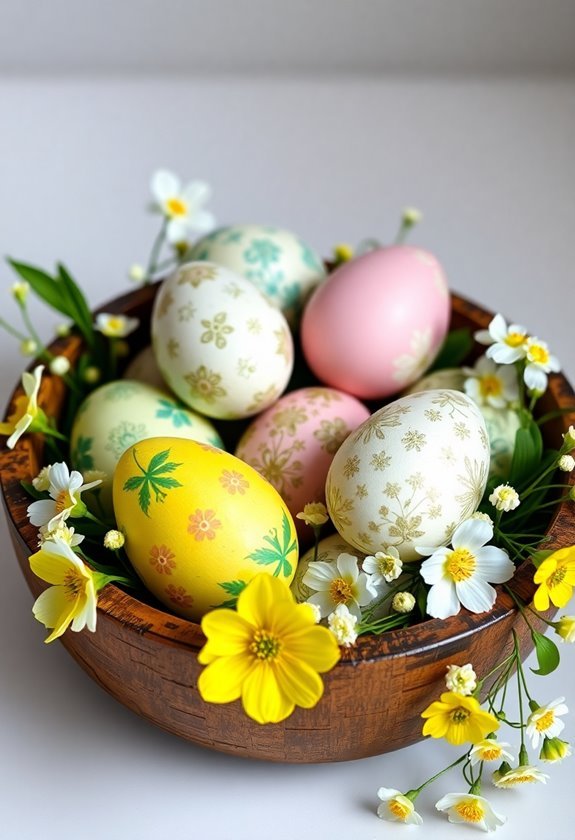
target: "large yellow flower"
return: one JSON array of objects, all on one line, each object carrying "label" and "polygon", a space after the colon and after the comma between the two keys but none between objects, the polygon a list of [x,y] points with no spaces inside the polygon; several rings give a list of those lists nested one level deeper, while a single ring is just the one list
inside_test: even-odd
[{"label": "large yellow flower", "polygon": [[323,683],[318,674],[330,670],[339,661],[340,651],[334,637],[327,628],[316,625],[313,611],[307,604],[296,604],[291,592],[283,582],[266,574],[259,574],[251,581],[238,598],[237,612],[229,609],[216,609],[202,618],[202,628],[208,640],[198,657],[201,664],[207,665],[198,678],[198,690],[206,702],[225,703],[241,698],[245,713],[259,723],[277,723],[288,717],[297,705],[306,708],[315,706],[323,694]]},{"label": "large yellow flower", "polygon": [[445,738],[450,744],[459,745],[469,742],[475,744],[483,740],[486,736],[499,728],[499,721],[491,714],[483,710],[477,700],[471,696],[467,696],[454,692],[446,692],[441,695],[440,700],[434,702],[420,715],[427,719],[423,728],[423,734],[436,738]]},{"label": "large yellow flower", "polygon": [[564,608],[572,596],[575,583],[575,545],[557,550],[543,561],[534,575],[534,582],[540,585],[535,593],[533,601],[535,608],[539,611],[546,611],[549,607],[551,601],[556,607]]},{"label": "large yellow flower", "polygon": [[9,435],[6,445],[11,449],[15,446],[20,437],[27,431],[37,431],[44,430],[45,422],[45,416],[37,404],[37,400],[44,366],[40,365],[34,369],[33,373],[26,372],[22,373],[22,386],[25,393],[15,398],[14,410],[5,422],[0,422],[0,434]]},{"label": "large yellow flower", "polygon": [[79,631],[86,627],[93,632],[96,626],[97,591],[112,578],[92,571],[83,562],[66,542],[54,540],[44,542],[40,550],[29,558],[30,566],[34,574],[52,585],[39,596],[33,607],[34,616],[53,632],[44,640],[48,643],[61,636],[70,625],[73,631]]}]

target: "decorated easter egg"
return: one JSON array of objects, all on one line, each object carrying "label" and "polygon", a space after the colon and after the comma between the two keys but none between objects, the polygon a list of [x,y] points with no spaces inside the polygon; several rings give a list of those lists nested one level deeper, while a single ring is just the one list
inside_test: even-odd
[{"label": "decorated easter egg", "polygon": [[[498,408],[486,404],[478,406],[486,423],[486,428],[490,443],[490,475],[506,477],[509,473],[515,445],[515,437],[520,425],[520,421],[517,412],[510,408]],[[446,369],[434,372],[426,376],[411,386],[407,393],[411,393],[438,388],[448,388],[463,391],[467,376],[461,368],[455,369]]]},{"label": "decorated easter egg", "polygon": [[222,447],[221,439],[211,422],[163,392],[141,382],[126,380],[120,380],[105,384],[94,391],[83,401],[76,415],[71,432],[71,464],[81,472],[92,470],[102,471],[106,476],[101,486],[99,497],[106,513],[112,513],[112,479],[115,467],[122,453],[133,444],[146,438],[158,436],[169,436],[187,438]]},{"label": "decorated easter egg", "polygon": [[304,311],[301,333],[303,351],[310,368],[322,382],[363,398],[382,398],[398,392],[417,380],[432,363],[445,338],[450,318],[450,301],[446,279],[440,264],[433,255],[419,248],[404,246],[394,246],[371,251],[340,266],[313,294]]},{"label": "decorated easter egg", "polygon": [[150,345],[137,354],[132,360],[124,372],[124,378],[142,382],[165,391],[167,386],[158,367],[153,350],[152,346]]},{"label": "decorated easter egg", "polygon": [[[330,464],[336,451],[351,431],[369,417],[369,410],[354,397],[329,388],[304,388],[285,395],[271,407],[252,422],[238,443],[235,454],[259,471],[279,492],[294,518],[309,502],[323,502],[325,498],[325,482]],[[313,538],[312,529],[296,517],[296,527],[301,541],[308,541]]]},{"label": "decorated easter egg", "polygon": [[[335,562],[341,553],[355,555],[361,563],[366,556],[344,540],[339,534],[335,533],[319,541],[316,561]],[[295,575],[290,586],[297,602],[304,602],[313,594],[313,590],[303,583],[303,578],[310,563],[314,561],[315,548],[311,547],[299,560]]]},{"label": "decorated easter egg", "polygon": [[326,484],[326,502],[332,521],[342,537],[360,551],[370,555],[394,545],[403,561],[417,559],[416,546],[440,546],[448,543],[456,527],[476,510],[484,492],[488,476],[490,447],[484,420],[476,404],[466,395],[454,390],[431,390],[405,396],[381,408],[344,441],[332,461]]},{"label": "decorated easter egg", "polygon": [[234,605],[238,595],[256,574],[264,572],[279,578],[289,585],[294,575],[298,558],[298,546],[294,524],[285,504],[271,485],[249,466],[232,455],[207,445],[177,438],[153,438],[138,443],[125,452],[118,463],[114,478],[114,510],[119,528],[125,535],[125,549],[132,564],[145,585],[164,605],[177,614],[196,621],[212,608]]},{"label": "decorated easter egg", "polygon": [[183,265],[162,284],[157,296],[152,315],[152,341],[157,362],[164,378],[174,392],[189,406],[210,417],[225,419],[238,419],[259,413],[273,403],[286,388],[293,366],[293,344],[290,330],[284,317],[249,281],[226,268],[207,262],[191,262]]},{"label": "decorated easter egg", "polygon": [[219,229],[204,237],[195,244],[190,255],[191,260],[206,260],[226,267],[248,279],[278,308],[282,310],[290,323],[294,325],[304,302],[313,288],[325,277],[325,269],[322,260],[312,248],[291,232],[274,227],[255,225],[237,225]]}]

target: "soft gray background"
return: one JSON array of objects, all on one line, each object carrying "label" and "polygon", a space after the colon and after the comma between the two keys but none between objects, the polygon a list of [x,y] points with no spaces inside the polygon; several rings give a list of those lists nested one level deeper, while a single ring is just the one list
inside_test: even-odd
[{"label": "soft gray background", "polygon": [[[575,351],[572,338],[575,207],[575,3],[556,0],[470,0],[232,2],[52,0],[48,3],[0,0],[0,252],[46,266],[64,259],[96,304],[127,288],[126,267],[146,258],[157,223],[144,213],[149,175],[159,165],[213,183],[212,208],[221,222],[255,221],[293,228],[326,255],[334,242],[376,235],[391,239],[403,205],[420,206],[426,218],[412,238],[440,256],[454,289],[515,318],[550,342],[571,379],[575,376]],[[30,616],[31,599],[12,557],[3,521],[0,542],[4,545],[0,605],[0,836],[9,840],[91,840],[104,834],[111,840],[179,836],[242,840],[404,837],[404,829],[379,822],[374,814],[380,784],[405,789],[451,760],[456,750],[430,743],[365,761],[316,767],[271,766],[207,753],[150,727],[101,692],[57,644],[43,648],[43,630]],[[553,840],[570,838],[567,797],[572,796],[573,759],[552,769],[549,785],[508,793],[486,790],[509,820],[500,837],[535,837],[534,818]],[[574,651],[563,646],[563,668],[549,679],[531,678],[541,703],[563,694],[575,698]],[[420,799],[426,839],[461,835],[433,813],[433,804],[444,791],[461,789],[455,775]],[[5,401],[24,364],[13,341],[0,332],[0,396]],[[59,317],[37,307],[37,324],[47,338]],[[17,318],[7,290],[13,278],[2,268],[4,317]],[[570,719],[565,737],[574,737]]]}]

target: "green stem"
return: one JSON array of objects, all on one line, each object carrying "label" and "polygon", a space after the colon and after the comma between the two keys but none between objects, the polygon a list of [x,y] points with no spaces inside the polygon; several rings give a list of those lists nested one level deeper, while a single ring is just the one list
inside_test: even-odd
[{"label": "green stem", "polygon": [[25,301],[24,303],[19,303],[19,305],[24,323],[29,332],[30,336],[36,344],[38,349],[38,356],[46,357],[50,362],[53,358],[52,354],[48,352],[43,342],[36,331],[31,321]]},{"label": "green stem", "polygon": [[557,419],[566,415],[567,414],[575,414],[575,406],[565,408],[552,411],[547,413],[538,419],[535,423],[539,426],[543,425],[550,420]]},{"label": "green stem", "polygon": [[520,752],[525,751],[524,732],[524,715],[523,704],[522,683],[520,671],[520,656],[517,635],[513,629],[514,648],[516,656],[517,669],[518,698],[521,736],[521,747]]},{"label": "green stem", "polygon": [[0,318],[0,326],[2,327],[9,333],[18,340],[22,342],[28,340],[28,337],[21,333],[4,320],[5,319]]},{"label": "green stem", "polygon": [[147,268],[146,270],[144,284],[149,284],[157,271],[158,267],[158,260],[160,251],[165,239],[168,221],[167,218],[164,218],[159,232],[155,240],[151,250]]},{"label": "green stem", "polygon": [[418,794],[426,787],[432,783],[442,775],[460,764],[464,761],[468,759],[469,751],[462,755],[462,756],[427,780],[421,785],[413,791]]}]

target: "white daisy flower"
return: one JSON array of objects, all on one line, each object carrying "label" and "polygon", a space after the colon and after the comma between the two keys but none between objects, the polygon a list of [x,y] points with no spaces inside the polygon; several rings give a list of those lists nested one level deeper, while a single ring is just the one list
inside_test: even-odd
[{"label": "white daisy flower", "polygon": [[517,376],[515,368],[504,365],[498,365],[491,359],[483,355],[472,368],[464,367],[463,371],[468,378],[464,382],[465,393],[479,405],[487,405],[497,408],[504,408],[518,399],[519,395]]},{"label": "white daisy flower", "polygon": [[85,537],[83,535],[75,533],[75,529],[57,521],[55,528],[49,530],[48,526],[42,526],[39,531],[39,535],[38,546],[41,547],[44,543],[49,542],[64,543],[71,547],[75,547],[81,544]]},{"label": "white daisy flower", "polygon": [[9,436],[6,442],[8,448],[13,449],[20,438],[27,431],[38,431],[41,418],[45,419],[42,411],[38,406],[37,402],[44,366],[40,365],[35,367],[33,372],[24,372],[21,379],[24,395],[16,397],[14,410],[5,422],[0,423],[0,434]]},{"label": "white daisy flower", "polygon": [[520,497],[516,490],[509,484],[503,484],[496,486],[489,497],[489,502],[499,511],[508,512],[517,508],[520,503]]},{"label": "white daisy flower", "polygon": [[357,558],[347,553],[341,553],[335,562],[319,561],[311,562],[302,579],[303,584],[316,592],[308,599],[308,603],[316,604],[320,607],[322,618],[335,611],[339,604],[344,604],[359,622],[361,618],[360,607],[365,606],[377,597],[377,590],[369,576],[363,572],[359,572]]},{"label": "white daisy flower", "polygon": [[560,697],[546,705],[533,709],[528,719],[526,730],[527,737],[531,738],[531,742],[534,749],[538,748],[541,742],[544,737],[553,738],[558,736],[562,731],[565,724],[559,717],[568,713],[568,709],[564,702],[565,697]]},{"label": "white daisy flower", "polygon": [[379,587],[384,584],[388,584],[397,579],[400,575],[403,569],[403,565],[396,548],[391,546],[384,551],[378,552],[373,555],[368,556],[363,560],[362,569],[371,576],[372,581],[375,586]]},{"label": "white daisy flower", "polygon": [[494,785],[499,788],[506,789],[512,788],[524,784],[529,784],[539,782],[545,784],[549,776],[534,766],[528,765],[521,765],[516,768],[511,768],[505,771],[497,770],[492,774],[492,780]]},{"label": "white daisy flower", "polygon": [[436,804],[436,809],[447,813],[449,822],[457,824],[464,824],[473,825],[487,832],[493,831],[505,823],[506,818],[495,811],[487,799],[481,796],[469,793],[450,793],[441,798]]},{"label": "white daisy flower", "polygon": [[546,343],[535,337],[530,337],[527,341],[525,346],[526,352],[526,365],[524,373],[524,380],[528,389],[535,392],[542,393],[546,390],[547,386],[548,378],[547,374],[551,372],[557,373],[562,369],[559,360],[551,354]]},{"label": "white daisy flower", "polygon": [[140,323],[137,318],[133,318],[119,314],[101,313],[96,316],[94,328],[109,338],[125,338],[137,329]]},{"label": "white daisy flower", "polygon": [[498,364],[511,364],[526,357],[527,331],[525,327],[515,324],[508,326],[501,314],[497,314],[490,323],[488,329],[476,332],[474,337],[480,344],[490,345],[486,353],[487,357]]},{"label": "white daisy flower", "polygon": [[564,455],[559,458],[558,462],[558,466],[561,471],[568,472],[572,472],[575,468],[575,459],[570,455]]},{"label": "white daisy flower", "polygon": [[377,794],[382,803],[378,806],[377,813],[378,817],[388,821],[401,822],[407,824],[420,825],[423,823],[423,819],[415,809],[413,801],[398,790],[380,787]]},{"label": "white daisy flower", "polygon": [[457,527],[452,539],[452,549],[444,546],[438,548],[416,547],[416,551],[423,556],[431,555],[421,564],[421,573],[426,583],[431,585],[427,601],[427,613],[433,617],[444,619],[459,612],[461,604],[475,614],[491,610],[497,593],[490,583],[504,583],[513,576],[515,568],[505,551],[494,546],[485,545],[493,538],[493,527],[483,520],[469,519]]},{"label": "white daisy flower", "polygon": [[64,523],[69,517],[78,517],[86,514],[86,506],[81,500],[81,493],[100,484],[100,480],[93,481],[85,484],[81,473],[74,470],[70,473],[68,466],[64,462],[51,465],[49,469],[49,486],[48,491],[51,498],[36,501],[29,505],[27,511],[31,524],[38,527],[46,526],[48,530],[53,530]]},{"label": "white daisy flower", "polygon": [[200,181],[192,181],[182,187],[180,179],[172,172],[165,170],[157,170],[152,177],[150,187],[154,200],[154,210],[160,213],[168,220],[166,234],[169,243],[176,244],[187,241],[190,232],[206,233],[214,227],[215,221],[213,214],[202,209],[204,204],[211,198],[211,189],[208,184]]},{"label": "white daisy flower", "polygon": [[[329,628],[335,637],[338,644],[345,647],[349,647],[356,643],[358,634],[355,628],[358,620],[356,616],[349,611],[348,607],[344,604],[340,603],[335,610],[328,617],[328,624]],[[310,604],[312,607],[317,605]]]},{"label": "white daisy flower", "polygon": [[469,754],[470,765],[474,766],[480,762],[503,761],[512,762],[515,760],[513,755],[505,749],[511,745],[506,742],[502,742],[492,739],[485,739],[478,742],[471,747]]}]

